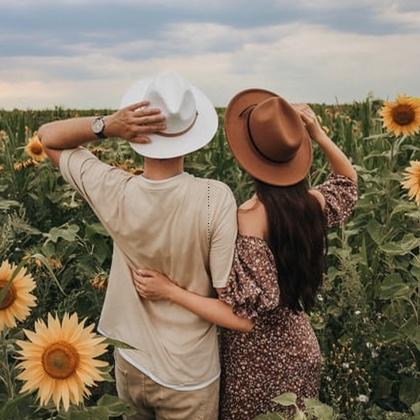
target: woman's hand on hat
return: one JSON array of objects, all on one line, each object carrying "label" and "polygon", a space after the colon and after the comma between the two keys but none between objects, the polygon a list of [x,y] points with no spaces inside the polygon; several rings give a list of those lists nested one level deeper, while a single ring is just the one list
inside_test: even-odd
[{"label": "woman's hand on hat", "polygon": [[297,111],[305,125],[306,128],[312,140],[318,141],[323,138],[326,134],[322,128],[317,117],[315,113],[307,104],[301,103],[293,104],[292,103],[292,107]]},{"label": "woman's hand on hat", "polygon": [[169,299],[174,288],[175,287],[179,287],[174,283],[165,275],[153,270],[141,269],[132,270],[132,277],[136,290],[140,297],[150,300],[156,300]]},{"label": "woman's hand on hat", "polygon": [[165,119],[159,108],[148,108],[149,101],[143,101],[138,103],[132,104],[115,112],[115,113],[104,118],[105,122],[105,135],[108,137],[119,137],[131,142],[143,144],[151,142],[147,135],[159,132],[166,129]]}]

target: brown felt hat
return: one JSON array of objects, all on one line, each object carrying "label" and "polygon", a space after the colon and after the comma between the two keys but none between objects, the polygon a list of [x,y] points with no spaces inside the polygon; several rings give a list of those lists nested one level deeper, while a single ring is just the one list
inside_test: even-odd
[{"label": "brown felt hat", "polygon": [[272,92],[260,89],[248,89],[239,93],[230,101],[225,114],[225,131],[228,143],[235,158],[243,169],[255,178],[271,185],[284,186],[295,184],[305,178],[312,164],[312,142],[300,116],[287,101]]}]

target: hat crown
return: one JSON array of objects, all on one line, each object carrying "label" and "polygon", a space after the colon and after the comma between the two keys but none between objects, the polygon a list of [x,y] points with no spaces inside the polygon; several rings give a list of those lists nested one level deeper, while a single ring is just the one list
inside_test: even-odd
[{"label": "hat crown", "polygon": [[261,154],[267,159],[274,162],[281,163],[289,161],[295,156],[305,137],[305,128],[298,113],[281,97],[272,97],[263,101],[254,107],[248,116],[249,120],[248,124],[251,140],[257,150]]},{"label": "hat crown", "polygon": [[166,128],[165,133],[170,134],[174,134],[182,132],[192,125],[197,114],[197,108],[193,92],[189,83],[181,76],[174,72],[166,72],[159,74],[152,80],[145,93],[144,99],[150,101],[150,107],[159,108],[161,112],[166,118]]}]

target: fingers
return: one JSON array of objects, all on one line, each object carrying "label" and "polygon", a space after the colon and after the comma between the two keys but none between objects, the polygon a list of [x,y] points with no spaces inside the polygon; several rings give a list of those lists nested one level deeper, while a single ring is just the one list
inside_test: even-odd
[{"label": "fingers", "polygon": [[145,285],[140,282],[135,280],[134,283],[135,288],[140,297],[144,299],[153,300],[157,300],[160,298],[151,291],[149,291]]},{"label": "fingers", "polygon": [[145,136],[139,136],[141,137],[136,137],[130,140],[130,142],[141,144],[147,144],[151,142],[150,138]]},{"label": "fingers", "polygon": [[132,277],[134,282],[141,283],[143,283],[145,278],[146,278],[143,274],[141,270],[137,269],[131,269]]},{"label": "fingers", "polygon": [[304,104],[295,104],[294,108],[298,113],[302,119],[306,126],[307,125],[312,125],[316,123],[317,122],[317,118],[315,113],[314,112],[308,105]]},{"label": "fingers", "polygon": [[147,116],[142,116],[133,118],[133,121],[137,124],[141,125],[144,124],[157,124],[164,123],[166,118],[165,117],[165,116],[159,113],[160,114],[156,114]]},{"label": "fingers", "polygon": [[148,125],[140,125],[137,130],[137,133],[140,134],[156,133],[162,131],[166,129],[166,124],[162,123],[158,124]]},{"label": "fingers", "polygon": [[292,104],[293,107],[297,112],[306,114],[307,116],[311,116],[315,117],[316,116],[315,113],[310,106],[304,103],[295,103],[297,104]]},{"label": "fingers", "polygon": [[137,277],[133,279],[133,280],[136,290],[144,294],[147,294],[147,287],[146,282],[147,284],[147,279],[141,277]]},{"label": "fingers", "polygon": [[137,269],[136,272],[139,276],[140,277],[155,277],[158,272],[154,270],[146,269]]},{"label": "fingers", "polygon": [[140,137],[145,137],[141,135],[143,134],[147,134],[156,133],[162,131],[166,129],[166,124],[162,122],[158,122],[158,123],[154,122],[156,123],[143,124],[135,123],[136,124],[132,127],[133,135],[134,133],[133,138]]},{"label": "fingers", "polygon": [[139,117],[153,115],[160,114],[161,112],[162,111],[158,108],[152,108],[144,107],[140,109],[139,109],[132,114],[133,117]]},{"label": "fingers", "polygon": [[125,109],[129,111],[126,115],[126,121],[128,124],[129,133],[127,137],[128,140],[139,144],[145,144],[150,143],[150,139],[148,138],[147,134],[157,133],[166,130],[165,117],[158,108],[148,108],[149,101],[143,101],[138,103],[131,105]]},{"label": "fingers", "polygon": [[313,121],[313,119],[305,113],[303,112],[301,112],[300,115],[302,119],[305,124],[311,124]]},{"label": "fingers", "polygon": [[141,297],[147,299],[151,297],[147,291],[141,284],[137,283],[135,283],[135,286],[136,290]]},{"label": "fingers", "polygon": [[144,101],[138,102],[130,105],[125,108],[126,109],[132,111],[134,111],[140,108],[142,108],[147,106],[151,103],[149,101],[145,100]]}]

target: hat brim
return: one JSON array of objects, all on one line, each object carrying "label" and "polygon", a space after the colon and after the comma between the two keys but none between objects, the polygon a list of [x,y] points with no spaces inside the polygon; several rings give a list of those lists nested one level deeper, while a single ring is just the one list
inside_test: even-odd
[{"label": "hat brim", "polygon": [[312,142],[306,130],[304,139],[295,156],[289,161],[282,163],[274,162],[264,157],[256,148],[250,137],[248,128],[247,115],[247,109],[271,97],[277,97],[276,93],[261,89],[248,89],[237,94],[229,103],[225,113],[225,118],[224,125],[226,137],[232,153],[241,167],[253,177],[268,184],[280,186],[292,185],[302,180],[308,173],[312,163]]},{"label": "hat brim", "polygon": [[[159,159],[164,159],[182,156],[193,152],[207,145],[213,138],[217,131],[218,125],[218,115],[212,103],[202,91],[191,84],[191,89],[195,99],[196,107],[198,113],[196,121],[189,131],[179,136],[173,137],[165,137],[158,134],[147,134],[152,142],[146,144],[142,144],[130,142],[131,147],[139,154],[145,157]],[[120,109],[144,99],[147,89],[152,79],[143,79],[131,86],[123,97],[120,105]]]}]

